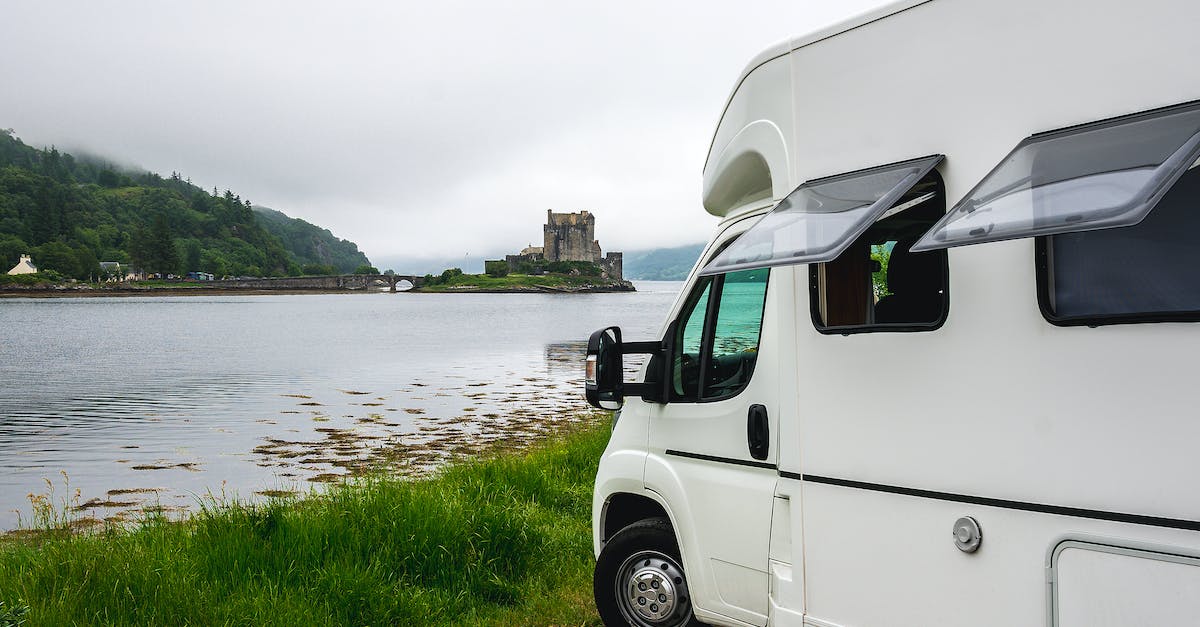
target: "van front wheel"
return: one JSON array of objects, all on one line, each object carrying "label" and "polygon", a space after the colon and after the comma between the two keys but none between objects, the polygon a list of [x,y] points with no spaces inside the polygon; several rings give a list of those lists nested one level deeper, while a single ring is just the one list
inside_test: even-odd
[{"label": "van front wheel", "polygon": [[669,522],[662,517],[640,521],[627,526],[610,539],[599,556],[594,575],[594,596],[602,620],[609,627],[628,625],[634,627],[677,627],[699,625],[693,615],[690,595],[681,563],[679,550]]}]

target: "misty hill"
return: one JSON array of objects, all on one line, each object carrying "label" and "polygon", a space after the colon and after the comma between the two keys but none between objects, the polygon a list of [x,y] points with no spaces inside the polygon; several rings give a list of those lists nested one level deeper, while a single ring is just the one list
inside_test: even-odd
[{"label": "misty hill", "polygon": [[[348,243],[329,235],[329,244],[315,234],[319,244],[310,237],[281,237],[267,228],[246,200],[228,190],[207,192],[175,173],[165,178],[155,173],[123,169],[95,158],[78,158],[55,149],[36,149],[25,144],[9,130],[0,130],[0,265],[8,264],[0,272],[15,264],[19,254],[31,253],[39,268],[82,279],[98,274],[98,261],[118,261],[151,272],[176,273],[197,270],[220,275],[292,275],[327,272],[330,264],[309,262],[314,251],[330,251],[329,261],[339,260],[336,270],[351,271],[355,268],[341,265]],[[304,226],[284,225],[283,233],[304,231]]]},{"label": "misty hill", "polygon": [[279,239],[294,261],[302,266],[315,264],[331,266],[341,273],[350,273],[360,266],[371,264],[368,258],[360,251],[354,242],[338,238],[326,229],[267,207],[256,206],[252,207],[261,225],[271,234]]},{"label": "misty hill", "polygon": [[[632,280],[684,280],[698,259],[705,245],[700,243],[675,247],[623,252],[623,277]],[[504,253],[498,252],[489,256],[485,254],[455,257],[424,257],[394,256],[377,258],[380,269],[389,268],[405,274],[439,274],[446,268],[459,268],[469,275],[483,273],[483,259],[502,257]]]},{"label": "misty hill", "polygon": [[705,244],[691,244],[683,246],[624,252],[623,271],[625,278],[641,280],[684,280],[697,261]]},{"label": "misty hill", "polygon": [[484,272],[484,259],[492,259],[503,258],[505,252],[498,252],[491,255],[467,255],[459,256],[431,257],[400,255],[377,257],[376,261],[380,270],[391,269],[400,274],[422,275],[427,274],[439,274],[444,270],[451,268],[458,268],[467,274],[480,274]]}]

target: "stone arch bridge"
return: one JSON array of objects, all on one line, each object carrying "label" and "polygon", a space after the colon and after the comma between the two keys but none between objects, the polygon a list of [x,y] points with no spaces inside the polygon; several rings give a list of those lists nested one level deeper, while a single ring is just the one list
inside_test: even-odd
[{"label": "stone arch bridge", "polygon": [[367,290],[377,286],[387,285],[392,293],[398,292],[397,285],[406,281],[414,288],[421,286],[424,281],[424,277],[413,275],[389,274],[351,274],[345,275],[294,277],[246,278],[215,281],[207,284],[216,287],[236,289],[269,290],[305,290],[324,291],[347,290]]}]

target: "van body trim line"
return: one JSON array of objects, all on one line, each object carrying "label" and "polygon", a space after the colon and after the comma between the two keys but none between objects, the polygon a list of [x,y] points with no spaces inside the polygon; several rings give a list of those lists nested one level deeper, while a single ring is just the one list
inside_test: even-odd
[{"label": "van body trim line", "polygon": [[707,461],[737,465],[773,470],[777,469],[776,464],[751,460],[736,459],[683,451],[668,449],[665,452],[667,455]]},{"label": "van body trim line", "polygon": [[1169,518],[1026,502],[959,494],[880,484],[785,471],[780,470],[779,475],[784,478],[837,486],[976,505],[1116,522],[1196,531],[1200,531],[1200,521]]}]

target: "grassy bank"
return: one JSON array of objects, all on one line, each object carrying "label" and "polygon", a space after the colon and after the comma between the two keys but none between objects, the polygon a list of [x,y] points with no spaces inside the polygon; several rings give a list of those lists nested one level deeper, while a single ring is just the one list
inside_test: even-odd
[{"label": "grassy bank", "polygon": [[529,275],[521,274],[511,274],[501,277],[490,276],[485,274],[462,274],[448,277],[440,283],[423,285],[415,290],[421,292],[505,291],[553,291],[557,290],[568,291],[586,289],[610,289],[620,286],[624,283],[594,276],[578,276],[559,274]]},{"label": "grassy bank", "polygon": [[410,482],[381,476],[333,489],[325,496],[296,501],[277,500],[265,505],[213,504],[183,524],[149,520],[136,531],[74,536],[64,532],[0,544],[0,627],[22,619],[29,625],[154,624],[341,625],[599,625],[591,599],[590,494],[596,463],[608,437],[608,421],[599,418],[524,453],[510,453],[457,465],[433,479]]}]

